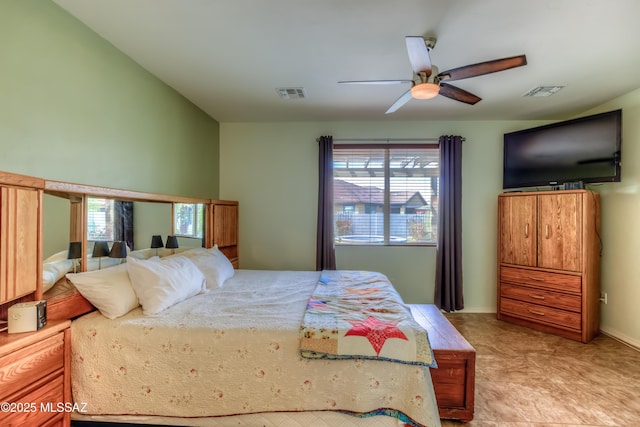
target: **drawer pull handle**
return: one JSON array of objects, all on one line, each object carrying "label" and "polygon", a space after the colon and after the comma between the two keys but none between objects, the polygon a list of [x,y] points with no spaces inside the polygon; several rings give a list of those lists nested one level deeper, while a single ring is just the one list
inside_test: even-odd
[{"label": "drawer pull handle", "polygon": [[538,316],[543,316],[546,315],[542,312],[530,309],[528,310],[531,314],[540,315]]},{"label": "drawer pull handle", "polygon": [[529,226],[528,222],[525,226],[525,238],[528,238],[529,236]]},{"label": "drawer pull handle", "polygon": [[549,239],[549,224],[546,224],[545,227],[545,231],[546,239]]},{"label": "drawer pull handle", "polygon": [[544,282],[545,280],[546,279],[542,277],[538,277],[530,276],[529,279],[531,280]]},{"label": "drawer pull handle", "polygon": [[528,294],[529,297],[534,299],[543,300],[546,298],[542,295],[530,294]]}]

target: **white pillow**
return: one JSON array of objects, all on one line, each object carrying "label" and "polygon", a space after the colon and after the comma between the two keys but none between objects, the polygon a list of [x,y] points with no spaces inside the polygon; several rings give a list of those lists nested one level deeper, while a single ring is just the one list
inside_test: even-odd
[{"label": "white pillow", "polygon": [[148,260],[141,260],[129,257],[126,263],[133,288],[146,315],[156,314],[168,308],[201,292],[205,285],[205,278],[200,270],[196,267],[194,263],[184,256],[164,258],[153,257]]},{"label": "white pillow", "polygon": [[75,286],[82,295],[90,302],[107,318],[112,319],[122,316],[140,305],[131,283],[126,264],[122,264],[116,266],[90,272],[76,273],[69,273],[66,276]]},{"label": "white pillow", "polygon": [[234,276],[235,270],[233,266],[229,260],[219,249],[217,245],[214,245],[214,247],[208,250],[216,255],[216,259],[217,267],[219,271],[218,280],[219,286],[222,286],[224,282]]},{"label": "white pillow", "polygon": [[46,292],[53,287],[58,280],[62,278],[65,274],[73,269],[73,260],[63,259],[62,260],[46,262],[43,265],[42,277],[43,283],[43,292]]},{"label": "white pillow", "polygon": [[100,258],[93,258],[89,255],[87,258],[87,271],[94,271],[111,267],[121,264],[122,260],[119,258],[102,257]]},{"label": "white pillow", "polygon": [[180,254],[187,257],[202,271],[206,279],[206,288],[210,290],[222,287],[225,281],[232,277],[235,272],[233,266],[226,256],[218,249],[217,244],[211,249],[200,248],[192,249]]},{"label": "white pillow", "polygon": [[174,250],[176,255],[181,252],[187,250],[182,248],[175,249],[157,248],[159,249],[151,248],[146,248],[128,252],[130,253],[126,256],[130,256],[142,260],[149,259],[155,256],[164,257],[170,256],[174,255]]},{"label": "white pillow", "polygon": [[151,258],[151,257],[156,255],[155,249],[151,249],[147,248],[147,249],[136,250],[134,251],[130,251],[127,256],[142,260]]},{"label": "white pillow", "polygon": [[65,260],[68,258],[68,250],[63,250],[52,255],[43,261],[44,263],[48,263],[60,261]]}]

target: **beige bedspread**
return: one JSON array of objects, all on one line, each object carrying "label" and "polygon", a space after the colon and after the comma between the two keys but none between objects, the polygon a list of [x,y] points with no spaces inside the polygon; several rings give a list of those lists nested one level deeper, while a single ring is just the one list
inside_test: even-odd
[{"label": "beige bedspread", "polygon": [[309,360],[299,356],[299,328],[307,302],[319,278],[319,272],[297,272],[239,270],[222,288],[186,300],[153,317],[143,315],[139,308],[119,319],[109,320],[95,311],[72,322],[72,385],[74,401],[87,403],[87,414],[131,415],[138,414],[177,417],[200,417],[280,411],[311,411],[326,410],[370,414],[383,409],[422,426],[440,426],[438,413],[428,368],[376,360]]}]

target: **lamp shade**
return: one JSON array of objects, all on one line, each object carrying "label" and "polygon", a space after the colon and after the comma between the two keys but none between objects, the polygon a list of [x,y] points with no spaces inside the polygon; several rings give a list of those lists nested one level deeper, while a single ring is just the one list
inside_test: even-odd
[{"label": "lamp shade", "polygon": [[77,259],[82,257],[82,242],[71,242],[69,243],[68,254],[68,259]]},{"label": "lamp shade", "polygon": [[109,253],[109,257],[112,258],[126,258],[127,256],[127,247],[126,242],[122,241],[115,241]]},{"label": "lamp shade", "polygon": [[173,236],[167,236],[166,246],[165,247],[170,249],[174,249],[179,248],[178,241],[177,237],[175,235]]},{"label": "lamp shade", "polygon": [[155,249],[164,247],[164,246],[161,235],[153,235],[152,238],[150,248],[151,248]]},{"label": "lamp shade", "polygon": [[420,99],[429,99],[434,97],[438,95],[440,88],[438,84],[432,83],[423,83],[413,86],[411,89],[411,93],[413,98]]},{"label": "lamp shade", "polygon": [[94,244],[93,248],[92,255],[93,258],[97,258],[104,257],[109,255],[109,250],[108,243],[105,241],[95,241]]}]

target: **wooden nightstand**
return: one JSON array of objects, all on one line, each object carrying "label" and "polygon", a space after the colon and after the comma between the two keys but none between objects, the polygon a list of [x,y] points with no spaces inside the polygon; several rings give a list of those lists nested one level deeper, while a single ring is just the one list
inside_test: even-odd
[{"label": "wooden nightstand", "polygon": [[71,405],[70,374],[70,320],[51,321],[42,329],[36,332],[31,332],[14,334],[0,333],[0,406],[0,425],[5,426],[31,425],[64,427],[70,425],[70,413],[65,408],[65,404]]}]

